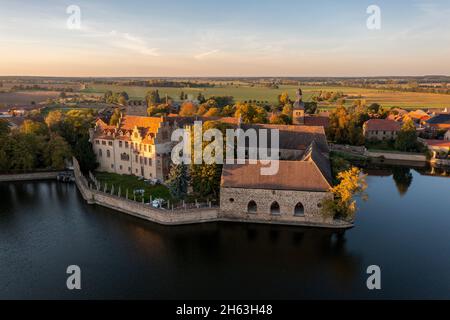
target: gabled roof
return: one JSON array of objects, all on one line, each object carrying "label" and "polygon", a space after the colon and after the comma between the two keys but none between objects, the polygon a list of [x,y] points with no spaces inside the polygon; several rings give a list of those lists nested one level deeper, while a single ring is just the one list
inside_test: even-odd
[{"label": "gabled roof", "polygon": [[398,122],[393,120],[383,119],[370,119],[364,123],[366,130],[371,131],[399,131],[401,128],[401,124]]},{"label": "gabled roof", "polygon": [[438,114],[435,116],[427,120],[426,123],[431,124],[450,124],[450,113],[441,113],[443,114]]},{"label": "gabled roof", "polygon": [[282,190],[309,191],[328,191],[332,184],[331,179],[331,168],[329,160],[322,153],[318,151],[315,142],[311,144],[302,160],[296,161],[291,161],[279,160],[279,167],[278,172],[274,175],[261,175],[261,168],[266,167],[259,162],[255,164],[245,163],[247,164],[225,164],[222,171],[221,186],[227,188],[242,188],[259,189]]},{"label": "gabled roof", "polygon": [[287,125],[261,124],[242,124],[241,128],[245,130],[252,128],[256,130],[265,129],[270,130],[279,129],[279,148],[287,150],[306,150],[314,140],[321,152],[329,152],[329,149],[324,129],[322,126]]}]

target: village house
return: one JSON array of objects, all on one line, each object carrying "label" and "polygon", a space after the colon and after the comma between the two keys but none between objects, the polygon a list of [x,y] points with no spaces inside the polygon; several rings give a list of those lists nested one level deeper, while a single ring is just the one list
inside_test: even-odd
[{"label": "village house", "polygon": [[363,124],[363,131],[364,137],[368,140],[392,140],[396,138],[398,133],[401,128],[401,123],[393,120],[383,119],[370,119]]},{"label": "village house", "polygon": [[450,141],[450,130],[448,130],[445,134],[444,136],[444,140]]},{"label": "village house", "polygon": [[428,132],[434,135],[441,131],[445,131],[450,129],[450,113],[440,113],[442,114],[438,114],[431,118],[426,121],[425,122],[425,127],[427,131]]}]

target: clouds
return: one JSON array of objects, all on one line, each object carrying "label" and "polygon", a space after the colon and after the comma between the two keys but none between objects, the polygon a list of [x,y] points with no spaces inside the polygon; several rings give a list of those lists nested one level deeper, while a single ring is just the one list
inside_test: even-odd
[{"label": "clouds", "polygon": [[194,55],[194,58],[198,60],[202,60],[207,57],[211,55],[213,55],[221,51],[217,49],[215,49],[213,50],[208,51],[198,54]]}]

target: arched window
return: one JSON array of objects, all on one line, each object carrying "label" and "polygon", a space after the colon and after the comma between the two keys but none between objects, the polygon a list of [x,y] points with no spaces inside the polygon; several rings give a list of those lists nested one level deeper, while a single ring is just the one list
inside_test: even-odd
[{"label": "arched window", "polygon": [[250,213],[256,213],[257,211],[257,207],[256,202],[252,200],[252,201],[249,202],[247,208],[247,212]]},{"label": "arched window", "polygon": [[294,211],[294,215],[297,216],[304,216],[304,207],[302,203],[300,202],[296,204]]},{"label": "arched window", "polygon": [[274,215],[279,215],[280,213],[280,207],[278,203],[278,201],[277,203],[276,201],[272,203],[270,209],[270,213]]},{"label": "arched window", "polygon": [[107,150],[107,156],[109,159],[110,155],[110,150]]}]

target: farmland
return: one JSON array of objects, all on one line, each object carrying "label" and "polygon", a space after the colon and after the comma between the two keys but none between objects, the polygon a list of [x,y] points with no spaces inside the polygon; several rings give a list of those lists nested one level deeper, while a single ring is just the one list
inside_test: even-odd
[{"label": "farmland", "polygon": [[[84,93],[101,94],[109,90],[116,92],[126,91],[131,99],[143,99],[148,90],[158,89],[162,98],[166,94],[177,101],[181,91],[195,98],[200,92],[207,97],[214,96],[233,96],[236,101],[244,101],[248,100],[267,101],[270,103],[276,103],[278,95],[284,92],[288,92],[291,99],[294,99],[297,86],[283,85],[276,89],[257,86],[248,86],[240,85],[236,86],[226,85],[222,85],[211,88],[157,88],[133,86],[127,86],[100,84],[91,84],[83,91]],[[419,108],[439,108],[450,107],[450,95],[429,93],[406,92],[348,87],[316,86],[302,86],[305,101],[310,101],[311,97],[317,94],[321,91],[340,91],[347,95],[346,105],[351,105],[353,100],[360,99],[365,99],[367,103],[377,102],[386,107]],[[321,103],[320,108],[334,108],[335,104]]]}]

